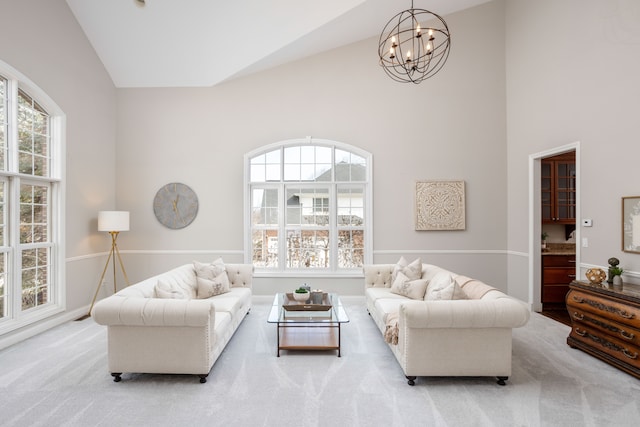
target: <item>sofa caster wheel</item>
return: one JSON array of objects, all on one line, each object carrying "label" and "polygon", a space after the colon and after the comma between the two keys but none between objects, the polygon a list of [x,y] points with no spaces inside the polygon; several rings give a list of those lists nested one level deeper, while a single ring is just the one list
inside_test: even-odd
[{"label": "sofa caster wheel", "polygon": [[406,376],[406,377],[408,381],[408,385],[413,386],[415,385],[415,382],[416,376]]},{"label": "sofa caster wheel", "polygon": [[206,383],[207,379],[207,376],[209,375],[201,375],[199,376],[200,378],[200,383]]},{"label": "sofa caster wheel", "polygon": [[505,381],[508,380],[508,377],[502,376],[498,376],[497,379],[497,384],[503,386],[507,385]]},{"label": "sofa caster wheel", "polygon": [[120,382],[121,380],[121,373],[112,373],[110,374],[114,377],[113,380],[115,382]]}]

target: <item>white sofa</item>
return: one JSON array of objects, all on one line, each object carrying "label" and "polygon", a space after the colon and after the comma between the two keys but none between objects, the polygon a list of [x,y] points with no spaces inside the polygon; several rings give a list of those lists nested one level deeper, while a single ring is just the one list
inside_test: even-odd
[{"label": "white sofa", "polygon": [[[244,264],[224,264],[228,281],[228,292],[198,300],[199,281],[194,264],[186,264],[128,287],[98,302],[92,310],[92,316],[96,322],[108,326],[108,365],[115,382],[119,382],[123,372],[141,373],[194,374],[200,376],[200,382],[204,383],[212,367],[251,307],[253,265]],[[179,299],[174,299],[155,288],[159,284],[184,293]]]},{"label": "white sofa", "polygon": [[[414,299],[392,292],[392,277],[396,264],[364,265],[366,306],[372,318],[382,333],[399,363],[410,385],[414,385],[417,376],[495,376],[502,386],[511,374],[512,354],[512,329],[526,324],[531,314],[523,302],[508,296],[504,293],[479,281],[450,272],[434,265],[422,264],[420,279],[422,286],[426,281],[426,290],[423,299]],[[438,294],[430,293],[436,285],[436,281],[441,282],[447,277],[456,284],[456,292],[465,291],[459,296],[469,299],[430,300]],[[391,336],[397,340],[397,344],[392,343]]]}]

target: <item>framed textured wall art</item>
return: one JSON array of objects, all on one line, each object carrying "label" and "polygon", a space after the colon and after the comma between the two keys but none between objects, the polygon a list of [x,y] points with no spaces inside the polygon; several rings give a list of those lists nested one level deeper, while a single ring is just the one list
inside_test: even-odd
[{"label": "framed textured wall art", "polygon": [[625,252],[636,253],[640,253],[640,196],[634,197],[622,197],[622,250]]},{"label": "framed textured wall art", "polygon": [[438,181],[420,181],[416,183],[415,206],[415,229],[420,231],[425,230],[465,230],[466,225],[465,220],[465,185],[464,181],[451,181],[440,180]]}]

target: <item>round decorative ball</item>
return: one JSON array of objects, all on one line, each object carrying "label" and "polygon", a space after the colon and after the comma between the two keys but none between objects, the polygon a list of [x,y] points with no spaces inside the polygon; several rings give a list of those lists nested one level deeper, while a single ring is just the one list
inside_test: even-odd
[{"label": "round decorative ball", "polygon": [[591,268],[593,269],[588,269],[585,274],[586,278],[592,283],[595,284],[599,284],[606,279],[606,272],[603,270],[599,268]]},{"label": "round decorative ball", "polygon": [[301,293],[293,292],[293,296],[296,301],[300,302],[304,302],[308,300],[310,295],[310,293],[309,292],[303,293]]}]

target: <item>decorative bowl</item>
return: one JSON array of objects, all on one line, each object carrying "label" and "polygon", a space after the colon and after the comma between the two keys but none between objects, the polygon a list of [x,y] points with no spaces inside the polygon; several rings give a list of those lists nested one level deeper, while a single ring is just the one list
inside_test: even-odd
[{"label": "decorative bowl", "polygon": [[591,283],[595,284],[599,284],[606,279],[606,274],[604,270],[597,268],[587,269],[585,276]]},{"label": "decorative bowl", "polygon": [[310,293],[308,292],[302,293],[298,293],[294,291],[292,294],[294,299],[299,302],[305,302],[309,299],[310,295]]}]

